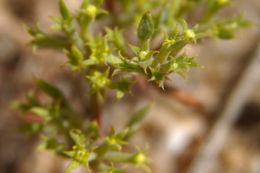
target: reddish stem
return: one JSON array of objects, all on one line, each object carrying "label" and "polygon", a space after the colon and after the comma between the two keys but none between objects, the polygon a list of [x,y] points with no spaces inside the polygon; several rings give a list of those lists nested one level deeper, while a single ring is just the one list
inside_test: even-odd
[{"label": "reddish stem", "polygon": [[115,11],[115,1],[113,0],[106,0],[105,2],[105,6],[106,8],[110,13],[114,13]]},{"label": "reddish stem", "polygon": [[101,106],[100,102],[98,98],[98,95],[97,94],[93,94],[91,97],[92,111],[92,120],[95,121],[96,121],[100,128],[100,131],[102,131],[102,119]]}]

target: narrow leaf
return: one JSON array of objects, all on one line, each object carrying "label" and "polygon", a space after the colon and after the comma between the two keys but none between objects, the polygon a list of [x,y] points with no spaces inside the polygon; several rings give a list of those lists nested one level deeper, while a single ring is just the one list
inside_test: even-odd
[{"label": "narrow leaf", "polygon": [[67,20],[71,18],[71,15],[68,8],[67,7],[64,1],[65,0],[60,0],[59,2],[59,6],[60,12],[63,18],[63,19]]},{"label": "narrow leaf", "polygon": [[135,113],[133,117],[129,120],[126,126],[130,127],[137,123],[141,121],[148,112],[150,108],[150,105],[148,105],[146,106],[140,110]]},{"label": "narrow leaf", "polygon": [[34,107],[29,111],[38,115],[46,120],[50,119],[50,114],[48,110],[44,108],[40,107]]},{"label": "narrow leaf", "polygon": [[66,173],[68,173],[77,168],[81,165],[81,162],[74,160],[67,166],[66,171]]},{"label": "narrow leaf", "polygon": [[61,91],[56,87],[42,80],[37,79],[36,82],[36,83],[44,92],[50,96],[55,99],[59,99],[64,98],[64,97]]},{"label": "narrow leaf", "polygon": [[144,42],[148,40],[152,35],[154,30],[154,26],[152,18],[153,17],[149,14],[151,13],[145,13],[142,18],[139,24],[138,29],[138,37],[140,41]]}]

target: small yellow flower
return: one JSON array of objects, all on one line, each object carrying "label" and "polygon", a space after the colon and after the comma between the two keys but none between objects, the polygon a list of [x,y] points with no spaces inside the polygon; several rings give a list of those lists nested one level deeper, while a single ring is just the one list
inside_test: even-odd
[{"label": "small yellow flower", "polygon": [[93,17],[96,16],[97,12],[97,8],[93,5],[88,5],[86,9],[86,12],[88,15]]},{"label": "small yellow flower", "polygon": [[228,0],[219,0],[217,1],[218,5],[223,6],[230,3],[230,1]]},{"label": "small yellow flower", "polygon": [[195,34],[193,30],[190,29],[185,31],[185,36],[190,39],[195,39]]}]

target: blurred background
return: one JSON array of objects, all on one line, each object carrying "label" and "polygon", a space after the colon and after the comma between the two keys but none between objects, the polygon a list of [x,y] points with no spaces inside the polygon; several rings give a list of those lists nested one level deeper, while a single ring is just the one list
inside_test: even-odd
[{"label": "blurred background", "polygon": [[[165,173],[260,173],[260,70],[259,27],[251,27],[238,33],[237,38],[228,41],[218,40],[205,40],[200,45],[187,47],[186,52],[198,56],[198,61],[205,67],[191,70],[187,81],[175,75],[171,76],[172,80],[168,84],[171,88],[166,94],[155,89],[138,87],[133,89],[133,96],[128,96],[119,102],[115,102],[114,96],[109,96],[104,108],[104,119],[107,129],[112,125],[120,129],[135,109],[148,103],[153,102],[152,107],[145,119],[140,125],[140,130],[131,142],[143,147],[147,143],[151,146],[148,155],[152,158],[151,166],[154,172]],[[18,129],[22,120],[17,111],[11,109],[10,103],[15,100],[23,98],[28,90],[35,87],[33,80],[35,76],[53,83],[63,90],[68,98],[77,106],[88,102],[82,94],[82,79],[62,65],[66,60],[62,53],[51,50],[38,50],[35,54],[29,45],[30,37],[24,29],[24,24],[29,25],[39,22],[43,28],[48,28],[51,23],[49,16],[58,14],[57,0],[0,0],[0,173],[63,173],[68,162],[47,151],[34,151],[34,147],[37,142],[37,138],[20,133]],[[260,0],[236,0],[230,10],[243,12],[246,19],[259,23],[260,15]],[[76,8],[80,2],[73,0],[67,0],[72,8]],[[73,172],[85,172],[79,168]]]}]

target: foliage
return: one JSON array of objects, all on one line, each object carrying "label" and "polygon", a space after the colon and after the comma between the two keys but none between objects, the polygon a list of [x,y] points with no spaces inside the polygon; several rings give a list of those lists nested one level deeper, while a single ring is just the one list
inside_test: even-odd
[{"label": "foliage", "polygon": [[[89,0],[83,0],[79,10],[72,13],[63,0],[59,1],[60,16],[52,17],[54,23],[50,28],[51,32],[42,31],[39,27],[27,27],[28,31],[33,37],[31,43],[33,47],[46,47],[63,50],[67,57],[67,65],[85,77],[91,87],[89,94],[103,99],[108,88],[114,90],[118,99],[122,98],[125,94],[129,92],[136,76],[144,76],[149,82],[156,82],[162,89],[169,74],[175,73],[185,77],[190,68],[199,67],[195,57],[190,57],[183,52],[184,47],[189,44],[195,44],[205,38],[212,38],[229,39],[234,37],[234,32],[241,28],[249,26],[250,22],[245,20],[241,17],[222,18],[217,15],[220,10],[230,4],[230,0],[119,0],[115,1]],[[27,130],[40,135],[43,143],[37,148],[51,150],[72,160],[67,169],[67,173],[81,165],[85,166],[89,172],[112,173],[123,172],[125,167],[117,163],[130,163],[148,172],[152,171],[148,166],[149,160],[145,155],[143,150],[138,149],[133,152],[125,151],[127,140],[133,133],[133,126],[142,119],[149,107],[142,108],[129,122],[121,132],[110,131],[104,138],[100,133],[100,128],[97,122],[83,118],[74,110],[70,106],[63,93],[56,87],[44,81],[36,79],[36,85],[52,99],[48,104],[42,104],[32,93],[28,94],[26,103],[15,102],[14,106],[26,114],[30,113],[40,118],[40,122],[32,122],[27,124]],[[194,13],[202,14],[195,19],[191,19]],[[134,27],[136,35],[131,32]],[[163,36],[162,42],[157,40]],[[133,44],[131,40],[138,40]],[[115,6],[119,9],[110,8]]]},{"label": "foliage", "polygon": [[144,154],[145,151],[137,150],[132,153],[125,152],[124,146],[128,144],[127,139],[133,134],[134,126],[148,111],[148,107],[145,107],[138,111],[126,125],[124,130],[120,132],[116,132],[112,130],[105,136],[100,136],[98,123],[94,121],[85,120],[69,107],[67,100],[61,95],[61,91],[52,85],[38,79],[36,83],[46,94],[53,98],[49,104],[43,104],[38,102],[33,92],[29,93],[27,97],[26,103],[15,102],[13,106],[20,109],[26,114],[32,114],[39,117],[41,121],[28,123],[24,128],[27,132],[40,135],[42,139],[42,143],[38,145],[37,149],[43,149],[52,150],[62,156],[70,158],[72,161],[67,168],[67,172],[68,172],[82,165],[83,165],[91,172],[95,165],[98,165],[98,171],[103,172],[122,172],[124,168],[113,167],[118,163],[126,163],[133,164],[150,172],[150,170],[147,164],[149,160]]}]

